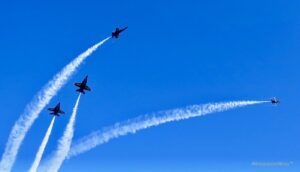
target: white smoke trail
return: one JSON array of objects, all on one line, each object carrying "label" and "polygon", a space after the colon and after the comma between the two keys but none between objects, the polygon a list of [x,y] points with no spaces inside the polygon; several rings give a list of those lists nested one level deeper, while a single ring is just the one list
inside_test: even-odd
[{"label": "white smoke trail", "polygon": [[29,171],[30,172],[36,172],[40,162],[46,146],[47,144],[52,131],[53,125],[55,121],[55,116],[54,116],[48,128],[44,138],[35,157],[35,159]]},{"label": "white smoke trail", "polygon": [[81,95],[80,93],[73,109],[73,111],[69,121],[67,125],[63,135],[61,139],[58,141],[58,145],[57,149],[52,157],[49,161],[49,163],[46,169],[46,171],[53,172],[57,172],[61,166],[61,165],[65,159],[69,152],[71,146],[72,140],[74,133],[74,128],[76,117],[78,107]]},{"label": "white smoke trail", "polygon": [[70,157],[76,156],[90,150],[99,145],[106,143],[112,139],[129,134],[133,134],[140,130],[146,129],[150,127],[158,126],[158,125],[174,121],[177,121],[187,119],[204,115],[217,112],[221,112],[227,110],[239,107],[269,102],[267,101],[231,101],[233,102],[216,103],[190,106],[182,109],[177,109],[166,111],[161,112],[136,118],[122,123],[117,123],[111,127],[105,129],[101,131],[96,131],[85,137],[76,142],[72,146],[67,158],[72,158]]},{"label": "white smoke trail", "polygon": [[0,163],[0,172],[9,172],[14,164],[18,151],[24,138],[39,114],[50,101],[67,81],[72,74],[73,74],[83,61],[95,51],[99,47],[108,40],[111,38],[109,37],[91,47],[77,57],[75,59],[62,69],[63,70],[54,76],[54,77],[35,97],[26,107],[24,112],[17,121],[14,125],[10,134],[3,154]]}]

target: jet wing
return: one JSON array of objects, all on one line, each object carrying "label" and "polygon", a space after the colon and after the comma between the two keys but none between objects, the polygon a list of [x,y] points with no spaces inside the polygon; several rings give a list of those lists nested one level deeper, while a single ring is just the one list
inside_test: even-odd
[{"label": "jet wing", "polygon": [[59,117],[61,116],[58,114],[51,113],[51,115]]},{"label": "jet wing", "polygon": [[61,110],[58,111],[60,112],[58,113],[65,114],[65,112]]},{"label": "jet wing", "polygon": [[121,28],[120,32],[126,31],[125,30],[129,27],[126,27],[122,29]]},{"label": "jet wing", "polygon": [[84,89],[90,91],[91,91],[90,87],[86,86],[85,87]]},{"label": "jet wing", "polygon": [[75,83],[75,86],[80,87],[81,87],[82,83]]}]

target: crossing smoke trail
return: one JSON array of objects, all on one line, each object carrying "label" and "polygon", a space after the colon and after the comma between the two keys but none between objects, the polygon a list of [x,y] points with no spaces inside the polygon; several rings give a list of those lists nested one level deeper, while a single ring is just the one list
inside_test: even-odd
[{"label": "crossing smoke trail", "polygon": [[9,172],[14,164],[17,154],[23,140],[24,140],[25,136],[32,125],[38,116],[39,114],[50,101],[67,81],[72,74],[73,74],[83,61],[103,44],[111,38],[109,37],[91,47],[77,57],[66,66],[57,74],[54,77],[34,98],[26,107],[23,113],[14,125],[10,134],[3,154],[0,163],[0,172]]},{"label": "crossing smoke trail", "polygon": [[166,111],[161,112],[136,118],[122,123],[117,123],[111,127],[105,129],[101,131],[96,131],[85,137],[76,142],[72,146],[67,158],[72,158],[70,157],[76,156],[92,149],[97,146],[108,142],[112,139],[118,138],[118,137],[136,133],[137,131],[160,125],[169,122],[178,121],[201,116],[212,113],[225,111],[228,110],[240,107],[269,102],[267,101],[231,101],[233,102],[214,103],[210,104],[198,105],[191,106],[181,109],[177,109]]},{"label": "crossing smoke trail", "polygon": [[72,140],[74,133],[74,126],[79,103],[81,95],[80,93],[75,104],[72,114],[62,137],[59,141],[58,143],[58,147],[56,151],[50,160],[47,168],[46,171],[53,172],[57,172],[59,169],[64,160],[68,154],[71,146]]},{"label": "crossing smoke trail", "polygon": [[55,116],[54,116],[48,128],[44,138],[35,157],[35,159],[29,171],[30,172],[36,172],[40,162],[46,146],[48,142],[50,135],[52,131],[53,125],[55,121]]}]

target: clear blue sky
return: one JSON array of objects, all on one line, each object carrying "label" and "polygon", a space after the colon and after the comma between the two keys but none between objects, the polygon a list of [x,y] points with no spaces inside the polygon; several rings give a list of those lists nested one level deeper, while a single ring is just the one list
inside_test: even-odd
[{"label": "clear blue sky", "polygon": [[[73,83],[82,80],[87,73],[90,77],[89,84],[93,91],[82,97],[77,118],[75,137],[77,139],[93,131],[142,114],[194,104],[232,100],[264,100],[274,96],[281,98],[282,104],[275,106],[267,104],[243,108],[189,120],[164,125],[114,140],[91,151],[65,162],[61,171],[72,172],[82,171],[88,168],[90,172],[104,171],[109,172],[129,171],[133,172],[198,171],[263,171],[300,171],[300,124],[299,98],[300,30],[300,2],[280,0],[255,0],[249,1],[229,0],[196,1],[187,0],[163,1],[159,0],[143,1],[126,1],[122,0],[106,1],[91,0],[81,1],[13,1],[2,0],[0,4],[0,44],[1,56],[0,71],[2,75],[0,89],[2,100],[0,104],[0,153],[2,154],[9,133],[15,121],[23,111],[25,106],[50,78],[65,65],[80,53],[93,44],[107,37],[116,26],[129,26],[128,30],[117,40],[111,40],[92,55],[51,102],[50,107],[60,101],[67,115],[57,119],[46,152],[46,156],[54,150],[68,120],[77,95],[74,91]],[[21,148],[13,171],[27,170],[32,162],[51,119],[48,112],[44,110],[28,134]],[[254,162],[294,162],[290,167],[255,167],[250,164]]]}]

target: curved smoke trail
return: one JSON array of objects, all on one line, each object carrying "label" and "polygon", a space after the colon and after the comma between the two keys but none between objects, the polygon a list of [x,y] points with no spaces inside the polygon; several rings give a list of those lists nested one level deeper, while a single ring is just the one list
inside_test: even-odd
[{"label": "curved smoke trail", "polygon": [[47,166],[46,171],[53,172],[57,172],[61,166],[61,165],[65,159],[69,152],[71,146],[72,140],[74,133],[74,128],[77,112],[81,95],[80,93],[75,104],[72,114],[62,137],[58,142],[58,146],[56,151],[52,157],[49,161],[49,165]]},{"label": "curved smoke trail", "polygon": [[105,129],[101,131],[96,131],[85,137],[84,137],[73,144],[67,158],[72,158],[70,157],[76,156],[90,150],[99,145],[106,143],[112,139],[118,138],[118,137],[136,133],[138,131],[170,122],[176,121],[183,120],[204,115],[212,113],[220,112],[239,107],[269,102],[267,101],[231,101],[233,102],[216,103],[190,106],[185,108],[177,109],[166,111],[164,111],[157,113],[140,117],[126,121],[127,122],[117,123],[111,127]]},{"label": "curved smoke trail", "polygon": [[35,159],[29,171],[30,172],[36,172],[40,162],[46,146],[47,144],[52,131],[53,126],[55,121],[55,116],[54,116],[48,128],[44,138],[35,157]]},{"label": "curved smoke trail", "polygon": [[10,134],[3,154],[0,163],[0,172],[9,172],[14,164],[18,151],[24,138],[39,114],[50,101],[67,81],[72,74],[73,74],[83,61],[95,51],[99,47],[108,40],[111,38],[109,37],[96,44],[81,54],[66,66],[57,74],[54,77],[35,97],[26,107],[24,112],[17,121],[14,125]]}]

